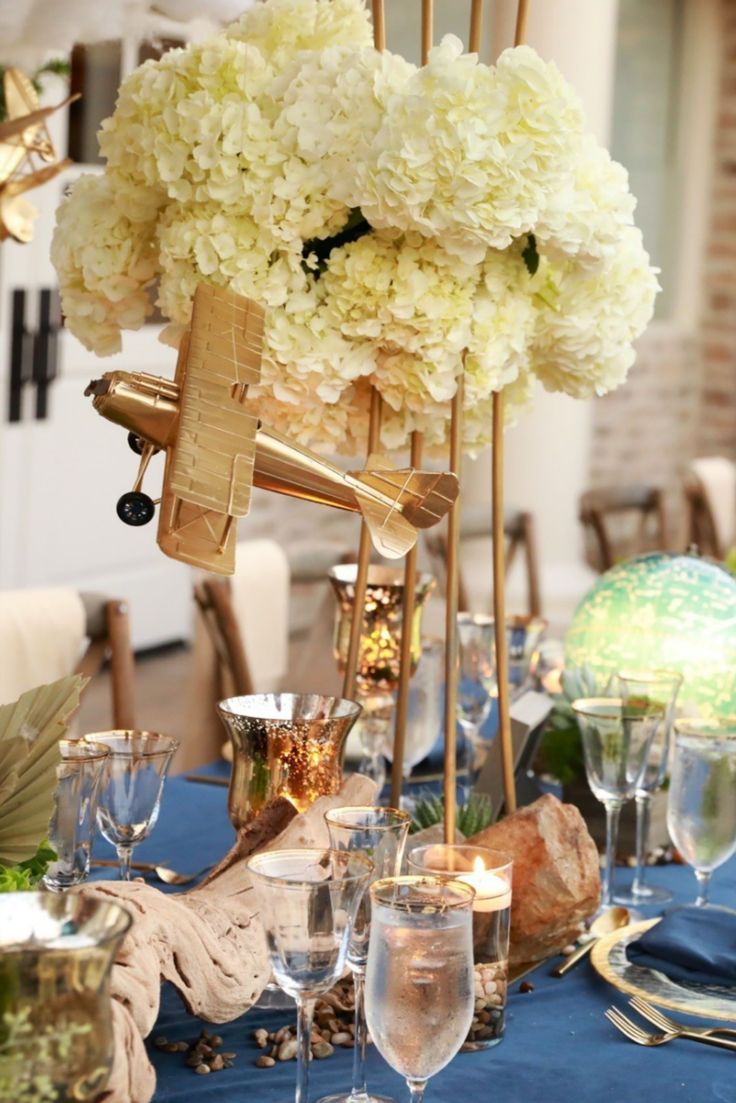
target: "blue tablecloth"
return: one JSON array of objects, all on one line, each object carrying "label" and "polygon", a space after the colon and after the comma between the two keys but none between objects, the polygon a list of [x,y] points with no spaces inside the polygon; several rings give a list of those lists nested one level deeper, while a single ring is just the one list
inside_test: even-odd
[{"label": "blue tablecloth", "polygon": [[[429,1085],[426,1103],[456,1103],[463,1098],[494,1103],[661,1103],[722,1103],[736,1101],[736,1053],[715,1050],[684,1040],[651,1050],[627,1042],[604,1018],[603,1011],[612,1003],[626,1010],[626,998],[599,979],[587,962],[562,979],[549,977],[550,964],[543,965],[527,978],[535,986],[531,993],[521,994],[516,983],[509,993],[506,1039],[491,1051],[458,1055]],[[251,1035],[260,1025],[273,1030],[291,1019],[290,1013],[252,1011],[237,1021],[216,1028],[225,1040],[225,1049],[239,1054],[234,1068],[201,1078],[183,1066],[181,1054],[167,1054],[150,1047],[159,1082],[154,1103],[285,1103],[293,1097],[295,1064],[291,1061],[263,1071],[253,1066],[259,1052]],[[136,849],[137,859],[167,861],[182,870],[196,870],[220,858],[234,836],[226,813],[226,789],[173,778],[168,781],[159,821],[150,839]],[[338,1050],[330,1059],[311,1063],[310,1100],[350,1087],[351,1051]],[[202,1025],[186,1015],[175,992],[167,987],[163,994],[161,1015],[154,1033],[178,1041],[196,1036]],[[405,1086],[371,1045],[368,1057],[369,1087],[403,1101],[409,1097]],[[695,881],[687,868],[672,866],[653,869],[651,878],[668,886],[682,902],[695,898]],[[713,874],[712,902],[736,905],[736,860]],[[101,839],[94,850],[97,857],[109,856],[110,850]],[[627,870],[616,872],[623,885],[631,880]]]}]

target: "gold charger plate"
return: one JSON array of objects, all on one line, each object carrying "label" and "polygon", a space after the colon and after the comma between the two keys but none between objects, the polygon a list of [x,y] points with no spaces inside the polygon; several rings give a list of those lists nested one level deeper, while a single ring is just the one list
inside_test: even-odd
[{"label": "gold charger plate", "polygon": [[660,920],[655,919],[629,925],[600,938],[593,947],[591,955],[592,965],[601,977],[617,989],[629,995],[634,995],[658,1006],[692,1015],[732,1022],[736,1022],[736,988],[689,984],[671,979],[658,971],[631,963],[626,956],[626,947]]}]

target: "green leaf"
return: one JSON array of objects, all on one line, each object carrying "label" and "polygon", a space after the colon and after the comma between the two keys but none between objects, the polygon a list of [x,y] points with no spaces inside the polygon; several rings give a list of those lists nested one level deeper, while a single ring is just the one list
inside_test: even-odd
[{"label": "green leaf", "polygon": [[537,248],[535,235],[531,233],[527,235],[527,244],[521,254],[530,275],[534,276],[538,270],[540,261],[540,257]]}]

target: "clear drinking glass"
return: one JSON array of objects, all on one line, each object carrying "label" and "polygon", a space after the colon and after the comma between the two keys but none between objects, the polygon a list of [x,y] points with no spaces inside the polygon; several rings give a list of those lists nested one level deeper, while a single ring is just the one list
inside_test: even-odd
[{"label": "clear drinking glass", "polygon": [[494,627],[494,620],[487,615],[462,612],[457,616],[459,674],[457,696],[457,718],[464,736],[464,762],[460,763],[460,772],[465,773],[468,779],[462,798],[466,800],[473,783],[477,760],[483,752],[481,729],[491,712],[492,698],[497,693]]},{"label": "clear drinking glass", "polygon": [[412,1103],[422,1103],[427,1080],[447,1065],[462,1046],[473,1018],[474,998],[472,929],[473,888],[463,882],[432,877],[403,877],[380,880],[371,885],[371,932],[366,974],[366,1019],[374,1044],[391,1067],[407,1079]]},{"label": "clear drinking glass", "polygon": [[130,866],[133,847],[149,836],[158,818],[161,796],[170,761],[179,745],[175,739],[157,733],[129,730],[118,730],[87,735],[84,741],[104,744],[110,751],[108,780],[99,793],[97,820],[102,835],[117,849],[121,880],[130,880]]},{"label": "clear drinking glass", "polygon": [[[417,668],[410,681],[408,712],[405,737],[403,772],[405,778],[409,778],[413,768],[427,756],[434,746],[440,734],[442,719],[441,705],[444,674],[444,641],[436,638],[423,640],[421,655]],[[391,737],[384,745],[383,752],[388,761],[392,761],[393,747],[393,731]],[[402,795],[402,807],[405,799]]]},{"label": "clear drinking glass", "polygon": [[296,1103],[307,1103],[311,1029],[316,998],[330,989],[343,974],[352,925],[363,893],[372,873],[372,863],[361,853],[328,849],[304,849],[263,852],[250,858],[246,866],[252,877],[275,979],[279,986],[297,1002],[297,1072]]},{"label": "clear drinking glass", "polygon": [[667,820],[669,833],[674,844],[688,863],[693,867],[698,884],[697,906],[708,904],[709,885],[712,871],[728,860],[736,851],[736,718],[719,719],[684,719],[675,722]]},{"label": "clear drinking glass", "polygon": [[509,854],[467,844],[433,844],[415,847],[409,851],[408,866],[410,873],[445,877],[468,884],[476,891],[472,909],[474,969],[474,1014],[465,1048],[475,1050],[488,1048],[501,1042],[505,1029],[505,1013],[508,977],[508,966],[513,864]]},{"label": "clear drinking glass", "polygon": [[604,804],[606,811],[606,857],[602,888],[601,910],[609,909],[612,903],[613,874],[620,813],[623,804],[634,797],[644,774],[651,744],[664,720],[664,708],[655,702],[627,705],[620,697],[580,698],[572,703],[580,731],[588,783],[595,797]]},{"label": "clear drinking glass", "polygon": [[[362,853],[374,864],[371,880],[399,876],[411,819],[408,813],[390,808],[367,806],[355,806],[335,809],[325,814],[331,845],[335,850]],[[353,1054],[353,1077],[351,1092],[326,1096],[320,1103],[392,1103],[388,1096],[368,1095],[365,1072],[366,1027],[364,1001],[364,981],[370,931],[370,898],[366,892],[362,898],[357,911],[348,950],[347,961],[353,975],[355,995],[355,1044]]]},{"label": "clear drinking glass", "polygon": [[54,810],[49,825],[49,841],[58,856],[49,866],[43,878],[45,886],[52,891],[62,891],[85,880],[88,875],[96,820],[97,804],[100,790],[106,779],[110,753],[109,748],[102,744],[84,740],[61,740],[57,743],[62,760],[57,767],[57,786],[54,796]]},{"label": "clear drinking glass", "polygon": [[615,902],[627,905],[640,905],[663,903],[672,898],[672,893],[664,887],[646,884],[645,880],[652,797],[660,788],[667,774],[672,727],[674,720],[677,695],[683,680],[681,674],[672,671],[661,670],[648,672],[621,672],[612,676],[608,690],[631,706],[644,705],[652,700],[664,708],[664,721],[658,727],[651,745],[644,773],[635,794],[636,812],[636,869],[630,893],[616,892]]}]

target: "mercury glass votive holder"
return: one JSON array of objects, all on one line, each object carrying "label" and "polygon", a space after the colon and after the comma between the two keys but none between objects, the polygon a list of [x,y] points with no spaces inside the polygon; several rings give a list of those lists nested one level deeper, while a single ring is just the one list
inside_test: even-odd
[{"label": "mercury glass votive holder", "polygon": [[82,1103],[93,1103],[102,1097],[113,1063],[113,1022],[109,978],[116,952],[131,923],[130,914],[116,903],[86,899],[72,893],[5,893],[0,899],[0,1100],[35,1100]]},{"label": "mercury glass votive holder", "polygon": [[228,801],[230,819],[237,830],[249,823],[269,800],[283,796],[292,802],[299,812],[304,812],[318,797],[337,793],[342,779],[342,757],[346,738],[361,712],[361,706],[350,700],[316,694],[275,693],[246,695],[226,699],[218,703],[218,712],[231,740],[233,761]]},{"label": "mercury glass votive holder", "polygon": [[474,1016],[464,1047],[467,1051],[485,1049],[500,1043],[505,1030],[505,1015],[508,981],[509,940],[512,893],[512,859],[505,853],[467,844],[436,844],[416,847],[408,853],[408,867],[412,874],[442,877],[469,884],[475,892],[472,908],[474,975]]}]

